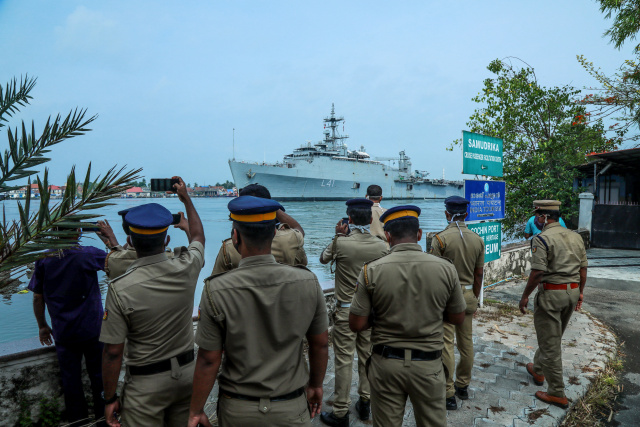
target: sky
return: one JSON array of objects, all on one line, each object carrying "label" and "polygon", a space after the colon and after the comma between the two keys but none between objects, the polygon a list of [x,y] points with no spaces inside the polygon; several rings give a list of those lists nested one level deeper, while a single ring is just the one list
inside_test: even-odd
[{"label": "sky", "polygon": [[[42,130],[48,116],[81,107],[98,116],[90,132],[55,146],[48,165],[51,183],[62,184],[74,164],[82,177],[90,161],[96,174],[115,166],[142,167],[146,179],[181,175],[187,183],[212,184],[232,179],[227,162],[234,155],[232,140],[235,127],[235,158],[240,160],[276,162],[304,142],[322,140],[323,122],[335,102],[336,113],[344,116],[349,148],[364,146],[372,157],[395,157],[403,148],[412,159],[414,169],[425,170],[440,178],[444,168],[447,179],[463,179],[461,150],[445,151],[460,135],[477,104],[471,101],[491,74],[485,67],[495,58],[518,57],[534,67],[541,85],[594,86],[595,82],[578,63],[575,55],[582,54],[610,74],[632,54],[632,42],[617,51],[602,35],[609,25],[595,1],[572,0],[527,2],[505,1],[303,1],[144,1],[0,0],[0,85],[27,73],[38,78],[31,103],[9,122],[16,127],[22,119]],[[6,132],[1,133],[0,150],[8,146]]]}]

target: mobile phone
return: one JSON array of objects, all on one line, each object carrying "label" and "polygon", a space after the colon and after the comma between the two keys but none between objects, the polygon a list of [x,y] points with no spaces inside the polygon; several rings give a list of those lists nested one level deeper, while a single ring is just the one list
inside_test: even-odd
[{"label": "mobile phone", "polygon": [[168,191],[173,192],[177,192],[173,186],[173,185],[179,183],[179,179],[167,178],[155,179],[151,178],[151,192],[166,192]]},{"label": "mobile phone", "polygon": [[176,225],[180,223],[181,219],[181,215],[179,214],[172,214],[173,220],[171,224],[172,225]]},{"label": "mobile phone", "polygon": [[342,219],[342,224],[344,225],[348,225],[349,223],[349,217],[345,217],[343,218]]},{"label": "mobile phone", "polygon": [[97,223],[91,222],[90,222],[86,224],[92,224],[93,226],[94,227],[90,226],[84,227],[81,228],[82,232],[97,232],[101,230],[99,229],[101,228],[97,227]]}]

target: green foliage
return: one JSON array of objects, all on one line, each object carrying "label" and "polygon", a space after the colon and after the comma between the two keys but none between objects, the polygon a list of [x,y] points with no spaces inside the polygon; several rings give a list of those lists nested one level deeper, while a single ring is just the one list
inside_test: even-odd
[{"label": "green foliage", "polygon": [[145,178],[142,178],[144,179],[138,181],[134,180],[128,183],[132,187],[139,187],[144,188],[142,187],[147,187],[148,185]]},{"label": "green foliage", "polygon": [[[594,109],[592,118],[612,119],[618,122],[610,126],[607,130],[623,140],[629,130],[640,128],[640,46],[634,50],[635,59],[625,61],[613,75],[608,76],[603,73],[600,68],[597,68],[582,55],[578,55],[577,59],[589,74],[597,81],[600,86],[587,89],[591,92],[578,101],[581,105],[590,106]],[[626,140],[636,141],[640,139],[640,134],[636,133],[626,137]]]},{"label": "green foliage", "polygon": [[19,414],[17,424],[17,426],[22,427],[32,427],[33,423],[31,415],[31,410],[30,406],[28,402],[25,398],[19,399]]},{"label": "green foliage", "polygon": [[604,33],[604,37],[609,37],[616,48],[620,49],[627,39],[635,40],[637,34],[640,29],[640,0],[599,0],[601,12],[605,13],[605,17],[610,20],[613,16],[613,22],[611,28]]},{"label": "green foliage", "polygon": [[227,180],[223,183],[216,182],[215,186],[222,186],[226,189],[231,189],[236,186],[235,185],[234,183],[228,180]]},{"label": "green foliage", "polygon": [[[467,124],[470,131],[504,139],[504,179],[507,186],[505,219],[503,223],[505,234],[513,237],[522,235],[524,225],[532,213],[532,201],[538,199],[557,199],[563,201],[562,212],[565,220],[577,215],[578,196],[573,189],[573,182],[578,173],[574,166],[584,163],[588,152],[609,150],[615,147],[616,140],[606,140],[603,135],[603,126],[600,120],[593,121],[584,106],[576,104],[575,99],[579,91],[569,85],[547,88],[539,85],[532,67],[518,68],[500,60],[493,60],[487,68],[496,76],[485,80],[483,90],[472,100],[484,106],[475,110]],[[462,143],[458,139],[454,144]]]},{"label": "green foliage", "polygon": [[[126,171],[113,167],[102,177],[91,179],[91,163],[82,182],[76,182],[75,166],[67,177],[66,189],[61,202],[49,207],[51,195],[46,167],[43,178],[36,177],[40,196],[39,208],[31,212],[31,178],[29,178],[24,206],[19,202],[19,220],[7,221],[4,210],[0,224],[0,289],[4,292],[20,283],[15,279],[23,274],[28,264],[51,254],[53,250],[60,250],[78,246],[77,229],[86,225],[84,221],[96,218],[101,215],[81,212],[101,208],[110,204],[108,200],[117,196],[129,187],[128,182],[138,178],[139,169]],[[39,172],[33,168],[50,160],[42,155],[49,152],[50,147],[72,137],[81,135],[88,131],[87,127],[97,116],[85,119],[86,110],[71,111],[63,120],[59,114],[53,121],[50,116],[40,135],[36,134],[34,122],[28,129],[23,120],[19,129],[7,130],[9,147],[0,158],[0,192],[5,192],[22,186],[7,186],[7,182],[29,177]],[[4,127],[9,119],[32,99],[30,92],[35,85],[35,79],[26,77],[18,83],[16,79],[6,85],[4,91],[0,86],[0,127]]]},{"label": "green foliage", "polygon": [[57,399],[53,398],[50,399],[45,397],[42,397],[39,402],[39,414],[40,424],[44,427],[56,427],[60,425],[61,419],[61,415],[59,407],[59,403]]}]

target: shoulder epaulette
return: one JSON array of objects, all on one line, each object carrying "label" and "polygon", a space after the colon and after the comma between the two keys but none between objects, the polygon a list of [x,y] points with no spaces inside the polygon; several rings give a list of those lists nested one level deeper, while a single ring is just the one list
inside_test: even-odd
[{"label": "shoulder epaulette", "polygon": [[222,248],[224,265],[227,270],[231,270],[233,269],[233,265],[231,262],[230,255],[228,254],[226,246],[227,246],[227,242],[231,240],[231,238],[229,238],[222,241]]},{"label": "shoulder epaulette", "polygon": [[533,248],[533,243],[534,239],[538,238],[543,244],[547,250],[549,249],[548,245],[544,239],[542,238],[540,234],[539,234],[535,236],[534,236],[531,241],[531,248]]},{"label": "shoulder epaulette", "polygon": [[227,270],[229,271],[224,271],[219,273],[213,274],[203,280],[205,283],[209,280],[225,274],[233,270]]},{"label": "shoulder epaulette", "polygon": [[[206,282],[204,290],[207,296],[207,299],[212,310],[213,318],[214,321],[219,324],[222,329],[224,334],[226,335],[226,331],[225,316],[218,308],[214,303],[210,292],[207,288]],[[224,274],[223,272],[219,274]],[[216,276],[218,275],[213,275]]]},{"label": "shoulder epaulette", "polygon": [[444,247],[445,247],[443,242],[437,233],[436,235],[435,233],[434,237],[438,240],[440,247],[440,249],[444,249]]},{"label": "shoulder epaulette", "polygon": [[130,274],[137,269],[136,268],[136,267],[132,268],[127,269],[127,271],[121,275],[115,278],[110,280],[111,285],[112,284],[118,280]]}]

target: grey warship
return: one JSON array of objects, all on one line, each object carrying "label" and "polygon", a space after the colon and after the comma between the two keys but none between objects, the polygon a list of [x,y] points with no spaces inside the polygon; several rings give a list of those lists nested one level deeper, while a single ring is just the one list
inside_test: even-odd
[{"label": "grey warship", "polygon": [[324,118],[324,139],[314,144],[307,142],[284,157],[283,161],[275,163],[238,161],[234,158],[228,161],[235,184],[239,188],[256,183],[266,186],[274,199],[284,201],[306,201],[343,200],[365,196],[367,187],[373,184],[382,186],[384,199],[440,199],[455,195],[463,195],[463,181],[450,181],[443,179],[430,179],[428,171],[412,170],[412,163],[404,150],[399,152],[399,156],[394,158],[371,158],[362,146],[357,150],[349,150],[344,141],[350,136],[340,134],[338,128],[344,117],[336,117],[334,107],[332,103],[331,116]]}]

